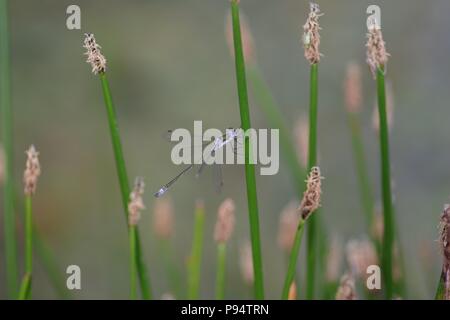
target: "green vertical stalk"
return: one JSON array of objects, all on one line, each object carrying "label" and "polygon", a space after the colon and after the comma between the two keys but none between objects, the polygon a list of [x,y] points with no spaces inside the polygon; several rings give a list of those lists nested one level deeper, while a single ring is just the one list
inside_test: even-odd
[{"label": "green vertical stalk", "polygon": [[[246,134],[245,139],[245,170],[250,227],[254,272],[255,280],[254,287],[256,299],[264,299],[264,290],[262,264],[258,207],[257,200],[256,181],[254,165],[250,163],[250,139]],[[245,65],[242,46],[238,0],[231,0],[231,7],[235,59],[236,75],[241,121],[241,127],[245,132],[251,128],[250,115],[246,80]]]},{"label": "green vertical stalk", "polygon": [[289,260],[288,269],[285,279],[282,294],[282,299],[287,301],[289,294],[289,289],[291,285],[294,280],[296,272],[296,267],[300,249],[302,240],[305,222],[304,220],[300,219],[296,233],[293,246],[291,252]]},{"label": "green vertical stalk", "polygon": [[5,245],[6,267],[6,279],[8,298],[16,297],[18,287],[16,235],[16,224],[14,206],[13,163],[13,132],[12,128],[13,124],[10,91],[10,72],[9,41],[8,18],[8,4],[7,0],[0,0],[0,118],[2,129],[2,137],[5,156],[5,172],[3,206],[4,204],[4,227]]},{"label": "green vertical stalk", "polygon": [[[366,216],[366,227],[369,235],[373,235],[372,228],[374,221],[374,204],[373,193],[367,168],[367,164],[365,156],[363,140],[362,139],[362,132],[358,114],[355,112],[347,112],[348,118],[348,123],[351,133],[353,154],[356,167],[356,172],[358,180],[361,203]],[[372,236],[372,240],[376,247],[378,256],[381,257],[381,243]]]},{"label": "green vertical stalk", "polygon": [[[107,78],[105,73],[100,73],[100,77],[107,113],[114,153],[122,200],[126,219],[128,216],[128,204],[130,189],[122,148],[118,126],[117,119]],[[136,265],[138,273],[142,297],[145,299],[151,299],[149,280],[146,273],[146,268],[142,258],[141,248],[139,234],[137,226],[135,232],[134,230],[136,253]]]},{"label": "green vertical stalk", "polygon": [[[317,127],[318,105],[318,64],[312,64],[310,71],[310,98],[309,121],[309,135],[308,158],[308,172],[313,167],[317,165]],[[306,294],[306,299],[314,299],[314,290],[317,248],[317,229],[316,214],[311,216],[307,225],[307,271]]]},{"label": "green vertical stalk", "polygon": [[177,299],[182,299],[182,288],[181,290],[182,283],[180,273],[177,265],[174,260],[174,255],[172,243],[171,244],[170,239],[165,238],[161,239],[159,251],[162,257],[170,288]]},{"label": "green vertical stalk", "polygon": [[52,253],[41,238],[35,226],[33,228],[33,238],[34,246],[36,250],[37,257],[41,263],[49,279],[49,280],[58,296],[63,299],[69,299],[73,298],[70,291],[67,289],[64,277],[63,276],[64,272],[62,268],[56,262]]},{"label": "green vertical stalk", "polygon": [[445,289],[446,291],[445,284],[445,272],[444,268],[443,268],[440,276],[438,285],[435,296],[435,300],[445,300]]},{"label": "green vertical stalk", "polygon": [[204,224],[205,217],[205,213],[203,205],[197,205],[195,215],[194,231],[192,249],[188,264],[188,299],[194,300],[199,298],[200,280],[201,265],[203,246]]},{"label": "green vertical stalk", "polygon": [[32,263],[33,254],[33,250],[32,246],[33,242],[33,233],[32,210],[32,204],[31,195],[26,195],[25,198],[25,261],[25,274],[22,280],[19,295],[19,300],[29,299],[31,295],[31,289],[32,269],[33,261]]},{"label": "green vertical stalk", "polygon": [[384,224],[383,250],[382,259],[382,269],[384,273],[385,293],[387,299],[392,299],[393,293],[392,266],[392,257],[394,237],[393,214],[393,209],[391,191],[390,158],[389,160],[389,136],[386,107],[385,84],[384,69],[379,67],[376,74],[378,105],[380,129],[379,131],[380,139],[381,171],[382,193],[383,202]]},{"label": "green vertical stalk", "polygon": [[216,287],[216,300],[223,300],[225,297],[225,287],[226,253],[226,243],[219,243],[217,247],[217,264]]},{"label": "green vertical stalk", "polygon": [[137,262],[136,241],[136,236],[135,234],[136,230],[136,226],[129,226],[129,240],[130,262],[130,299],[135,301],[136,297],[136,286],[137,288],[136,281],[137,277],[136,275],[137,267],[136,260]]}]

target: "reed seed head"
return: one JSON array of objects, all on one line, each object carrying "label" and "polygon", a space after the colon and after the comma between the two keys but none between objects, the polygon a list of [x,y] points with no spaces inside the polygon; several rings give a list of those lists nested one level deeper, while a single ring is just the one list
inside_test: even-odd
[{"label": "reed seed head", "polygon": [[87,50],[85,54],[87,58],[86,62],[90,64],[92,68],[92,72],[95,74],[104,73],[106,70],[106,58],[102,55],[101,50],[101,46],[97,44],[94,35],[91,33],[85,33],[84,45],[83,47]]},{"label": "reed seed head", "polygon": [[[450,205],[446,204],[440,220],[440,241],[441,249],[444,260],[443,266],[445,271],[448,272],[450,269]],[[447,288],[450,289],[450,287]]]},{"label": "reed seed head", "polygon": [[303,28],[304,31],[303,36],[304,53],[305,57],[311,64],[315,64],[319,62],[321,54],[319,53],[320,37],[319,30],[321,29],[319,25],[319,17],[323,15],[320,11],[319,5],[314,3],[310,3],[310,12],[308,16],[307,20]]},{"label": "reed seed head", "polygon": [[345,99],[347,111],[351,113],[356,113],[361,111],[362,97],[361,74],[361,70],[359,65],[355,63],[350,63],[347,67],[345,83],[344,87],[345,89]]},{"label": "reed seed head", "polygon": [[130,194],[130,200],[128,206],[128,221],[130,226],[136,226],[140,219],[141,211],[145,209],[145,205],[144,205],[142,197],[144,192],[145,183],[142,177],[136,177],[133,190]]},{"label": "reed seed head", "polygon": [[361,240],[352,240],[348,242],[346,249],[347,260],[353,274],[358,277],[363,278],[366,274],[367,268],[371,265],[378,265],[378,260],[376,250],[372,242],[366,239]]},{"label": "reed seed head", "polygon": [[23,179],[24,183],[24,191],[25,195],[30,196],[35,193],[38,179],[41,173],[40,163],[38,158],[39,154],[35,148],[32,144],[26,152],[27,158],[26,163],[26,167],[24,173]]},{"label": "reed seed head", "polygon": [[307,186],[305,191],[299,208],[300,214],[302,219],[305,220],[316,210],[320,207],[321,193],[322,193],[321,188],[321,181],[323,178],[320,172],[320,168],[316,166],[317,167],[312,167],[309,175],[306,181]]},{"label": "reed seed head", "polygon": [[293,246],[298,225],[299,221],[299,217],[297,212],[298,204],[295,202],[290,202],[283,210],[280,216],[279,230],[278,237],[278,243],[281,249],[289,253],[290,253]]},{"label": "reed seed head", "polygon": [[367,62],[374,78],[376,77],[377,69],[385,70],[384,69],[388,61],[389,54],[386,52],[385,44],[379,23],[373,18],[370,22],[367,35],[367,45],[366,43],[367,53],[366,62]]},{"label": "reed seed head", "polygon": [[297,287],[295,281],[290,285],[288,296],[288,300],[297,300]]},{"label": "reed seed head", "polygon": [[309,141],[308,143],[309,135],[309,125],[305,118],[301,116],[298,120],[294,130],[295,142],[296,144],[298,157],[301,163],[304,167],[307,167],[308,155],[308,147]]},{"label": "reed seed head", "polygon": [[154,208],[154,215],[153,219],[154,231],[157,236],[162,239],[168,239],[172,237],[174,232],[174,216],[173,205],[170,197],[166,197],[162,198],[157,198]]},{"label": "reed seed head", "polygon": [[249,241],[247,241],[241,246],[240,251],[240,264],[241,274],[245,283],[249,286],[253,285],[254,281],[254,273],[253,264],[252,249]]},{"label": "reed seed head", "polygon": [[[249,26],[248,20],[246,17],[246,15],[241,12],[240,17],[241,37],[244,60],[246,64],[252,64],[256,62],[255,48],[254,43],[254,38]],[[230,54],[234,59],[234,37],[233,32],[232,17],[230,13],[228,13],[226,19],[225,30],[225,34]]]},{"label": "reed seed head", "polygon": [[357,298],[356,296],[355,283],[354,279],[348,274],[346,274],[341,277],[340,284],[337,291],[336,296],[336,300],[356,300]]},{"label": "reed seed head", "polygon": [[232,199],[229,198],[222,202],[218,209],[218,214],[217,221],[215,226],[214,237],[215,241],[219,243],[226,243],[232,235],[234,229],[235,223],[235,205]]}]

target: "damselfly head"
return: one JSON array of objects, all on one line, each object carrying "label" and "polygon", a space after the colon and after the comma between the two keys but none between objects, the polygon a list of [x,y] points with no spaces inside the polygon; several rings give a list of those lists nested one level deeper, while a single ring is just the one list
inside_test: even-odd
[{"label": "damselfly head", "polygon": [[162,187],[153,195],[157,198],[158,198],[165,194],[168,189],[167,187]]}]

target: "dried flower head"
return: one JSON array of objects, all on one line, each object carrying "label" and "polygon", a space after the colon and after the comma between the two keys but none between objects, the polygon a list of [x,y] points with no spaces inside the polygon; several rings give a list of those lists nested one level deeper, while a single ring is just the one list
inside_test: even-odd
[{"label": "dried flower head", "polygon": [[307,185],[299,208],[300,214],[302,219],[305,220],[316,210],[320,207],[321,193],[321,181],[323,178],[320,173],[320,168],[316,166],[317,167],[312,167],[309,175],[306,181]]},{"label": "dried flower head", "polygon": [[345,87],[345,96],[347,111],[351,113],[355,113],[361,111],[362,97],[361,72],[360,66],[355,63],[350,63],[347,68],[344,89]]},{"label": "dried flower head", "polygon": [[326,269],[326,278],[327,282],[333,283],[337,281],[339,277],[341,271],[341,267],[343,258],[343,247],[341,241],[337,237],[333,235],[330,247],[328,251]]},{"label": "dried flower head", "polygon": [[[246,17],[241,10],[240,17],[241,37],[243,53],[246,64],[253,64],[256,60],[254,45],[254,39]],[[234,37],[233,32],[232,17],[230,13],[228,13],[226,18],[225,29],[225,34],[229,51],[231,56],[234,57]]]},{"label": "dried flower head", "polygon": [[297,298],[297,287],[295,281],[290,285],[288,296],[288,300],[296,300]]},{"label": "dried flower head", "polygon": [[362,278],[366,276],[367,268],[371,265],[378,265],[378,260],[376,250],[372,242],[367,239],[361,240],[353,240],[349,241],[346,248],[347,262],[350,267],[353,274],[358,277]]},{"label": "dried flower head", "polygon": [[2,146],[0,143],[0,185],[3,184],[5,173],[5,162],[4,151]]},{"label": "dried flower head", "polygon": [[281,249],[289,253],[290,253],[293,245],[299,221],[299,217],[297,211],[298,205],[296,202],[292,201],[284,208],[280,216],[279,230],[278,237],[278,243]]},{"label": "dried flower head", "polygon": [[373,221],[371,225],[371,234],[373,238],[377,241],[381,243],[383,241],[384,227],[384,219],[382,211],[380,207],[378,207],[374,212]]},{"label": "dried flower head", "polygon": [[309,64],[315,64],[319,62],[321,54],[319,53],[320,37],[319,30],[321,29],[319,25],[319,17],[323,15],[320,11],[319,5],[314,3],[310,3],[310,12],[308,16],[307,20],[303,28],[304,32],[303,35],[303,41],[305,58],[311,63]]},{"label": "dried flower head", "polygon": [[145,209],[142,197],[144,192],[144,188],[145,186],[144,181],[142,177],[136,177],[133,190],[130,195],[130,200],[128,206],[128,221],[130,226],[136,226],[140,219],[141,211]]},{"label": "dried flower head", "polygon": [[356,300],[355,282],[353,278],[348,274],[346,274],[341,277],[340,284],[337,291],[336,296],[336,300]]},{"label": "dried flower head", "polygon": [[23,180],[24,182],[24,191],[25,195],[30,196],[35,193],[38,179],[41,173],[40,165],[38,157],[40,153],[36,151],[34,145],[31,145],[29,149],[26,152],[27,157]]},{"label": "dried flower head", "polygon": [[154,213],[153,222],[155,234],[160,238],[165,239],[172,237],[174,230],[174,220],[173,205],[170,197],[165,197],[163,198],[157,198],[154,208]]},{"label": "dried flower head", "polygon": [[366,46],[367,48],[367,56],[366,60],[375,79],[377,69],[385,70],[384,69],[387,63],[389,54],[386,52],[385,43],[382,35],[381,28],[378,23],[375,19],[371,19],[368,30],[367,38],[368,38]]},{"label": "dried flower head", "polygon": [[87,58],[86,62],[92,65],[92,72],[95,74],[104,73],[106,70],[106,58],[102,54],[100,50],[101,46],[97,44],[94,35],[91,33],[85,33],[84,48],[87,50],[85,54]]},{"label": "dried flower head", "polygon": [[308,147],[309,141],[308,143],[309,135],[309,125],[305,118],[301,117],[302,118],[299,118],[294,129],[295,143],[296,144],[298,157],[302,165],[305,167],[307,166],[308,151]]},{"label": "dried flower head", "polygon": [[[393,91],[392,84],[390,81],[386,81],[386,102],[387,122],[389,131],[391,131],[393,126],[394,118],[394,96]],[[379,133],[379,113],[378,108],[377,101],[375,101],[374,106],[372,117],[372,125],[374,130],[378,133]]]},{"label": "dried flower head", "polygon": [[440,241],[443,257],[444,259],[443,264],[442,273],[444,284],[445,292],[444,296],[446,300],[450,300],[450,205],[446,204],[444,208],[444,211],[441,216],[440,227]]},{"label": "dried flower head", "polygon": [[253,262],[252,251],[251,246],[249,241],[247,241],[241,246],[240,251],[240,264],[241,274],[245,283],[250,286],[253,285],[254,281],[254,275]]},{"label": "dried flower head", "polygon": [[215,226],[214,237],[215,241],[219,243],[224,243],[228,241],[232,234],[234,229],[235,221],[235,205],[232,199],[229,198],[222,202],[218,209],[218,214],[217,221]]}]

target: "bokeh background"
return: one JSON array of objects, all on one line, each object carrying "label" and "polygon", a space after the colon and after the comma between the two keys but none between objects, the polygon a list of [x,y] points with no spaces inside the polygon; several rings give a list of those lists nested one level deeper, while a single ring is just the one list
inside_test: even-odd
[{"label": "bokeh background", "polygon": [[[75,298],[89,299],[128,298],[128,243],[100,82],[85,62],[82,45],[84,32],[94,32],[108,60],[108,75],[118,115],[129,176],[143,175],[147,182],[146,209],[140,223],[144,251],[156,298],[169,290],[152,224],[153,193],[180,169],[170,161],[171,146],[162,137],[166,130],[176,128],[193,129],[193,120],[202,120],[205,127],[223,128],[240,126],[233,61],[229,54],[224,34],[225,20],[229,5],[228,0],[142,0],[118,1],[10,0],[12,75],[12,94],[14,114],[15,179],[19,196],[26,149],[33,142],[41,153],[42,174],[35,199],[35,220],[42,237],[57,259],[63,277],[68,264],[80,265],[82,272],[82,290],[73,293]],[[365,64],[366,7],[371,4],[381,5],[384,36],[391,56],[387,76],[392,83],[395,102],[395,117],[391,140],[396,212],[406,264],[409,298],[432,298],[440,270],[437,227],[442,206],[449,201],[450,179],[448,138],[450,134],[449,118],[450,46],[448,39],[450,3],[446,0],[420,1],[392,1],[320,0],[322,17],[319,114],[319,148],[321,168],[325,177],[322,214],[329,234],[337,234],[344,241],[365,235],[364,218],[359,200],[342,89],[347,63],[354,60],[363,66],[364,110],[362,114],[365,144],[376,198],[380,200],[378,142],[370,124],[375,98],[373,80]],[[309,9],[308,2],[301,0],[241,0],[241,6],[253,34],[259,64],[291,131],[299,118],[307,114],[309,66],[303,56],[301,29]],[[237,226],[229,249],[227,291],[228,298],[250,298],[249,291],[241,279],[239,268],[239,246],[249,238],[244,172],[242,166],[228,166],[224,168],[225,185],[221,194],[214,193],[208,171],[199,181],[189,174],[170,191],[176,214],[174,243],[177,262],[183,271],[190,250],[195,199],[204,198],[207,210],[201,288],[202,298],[213,298],[216,249],[212,238],[218,204],[228,196],[237,203]],[[268,298],[279,298],[285,271],[285,259],[277,244],[279,213],[291,199],[299,199],[282,158],[279,175],[257,177],[266,291]],[[33,291],[34,298],[57,298],[37,257]],[[71,4],[80,5],[82,13],[82,30],[66,30],[66,7]],[[251,96],[252,123],[255,128],[267,128],[268,124]],[[0,266],[0,297],[5,298],[5,268]],[[4,266],[3,223],[1,219],[0,258]],[[19,230],[19,249],[23,248]]]}]

